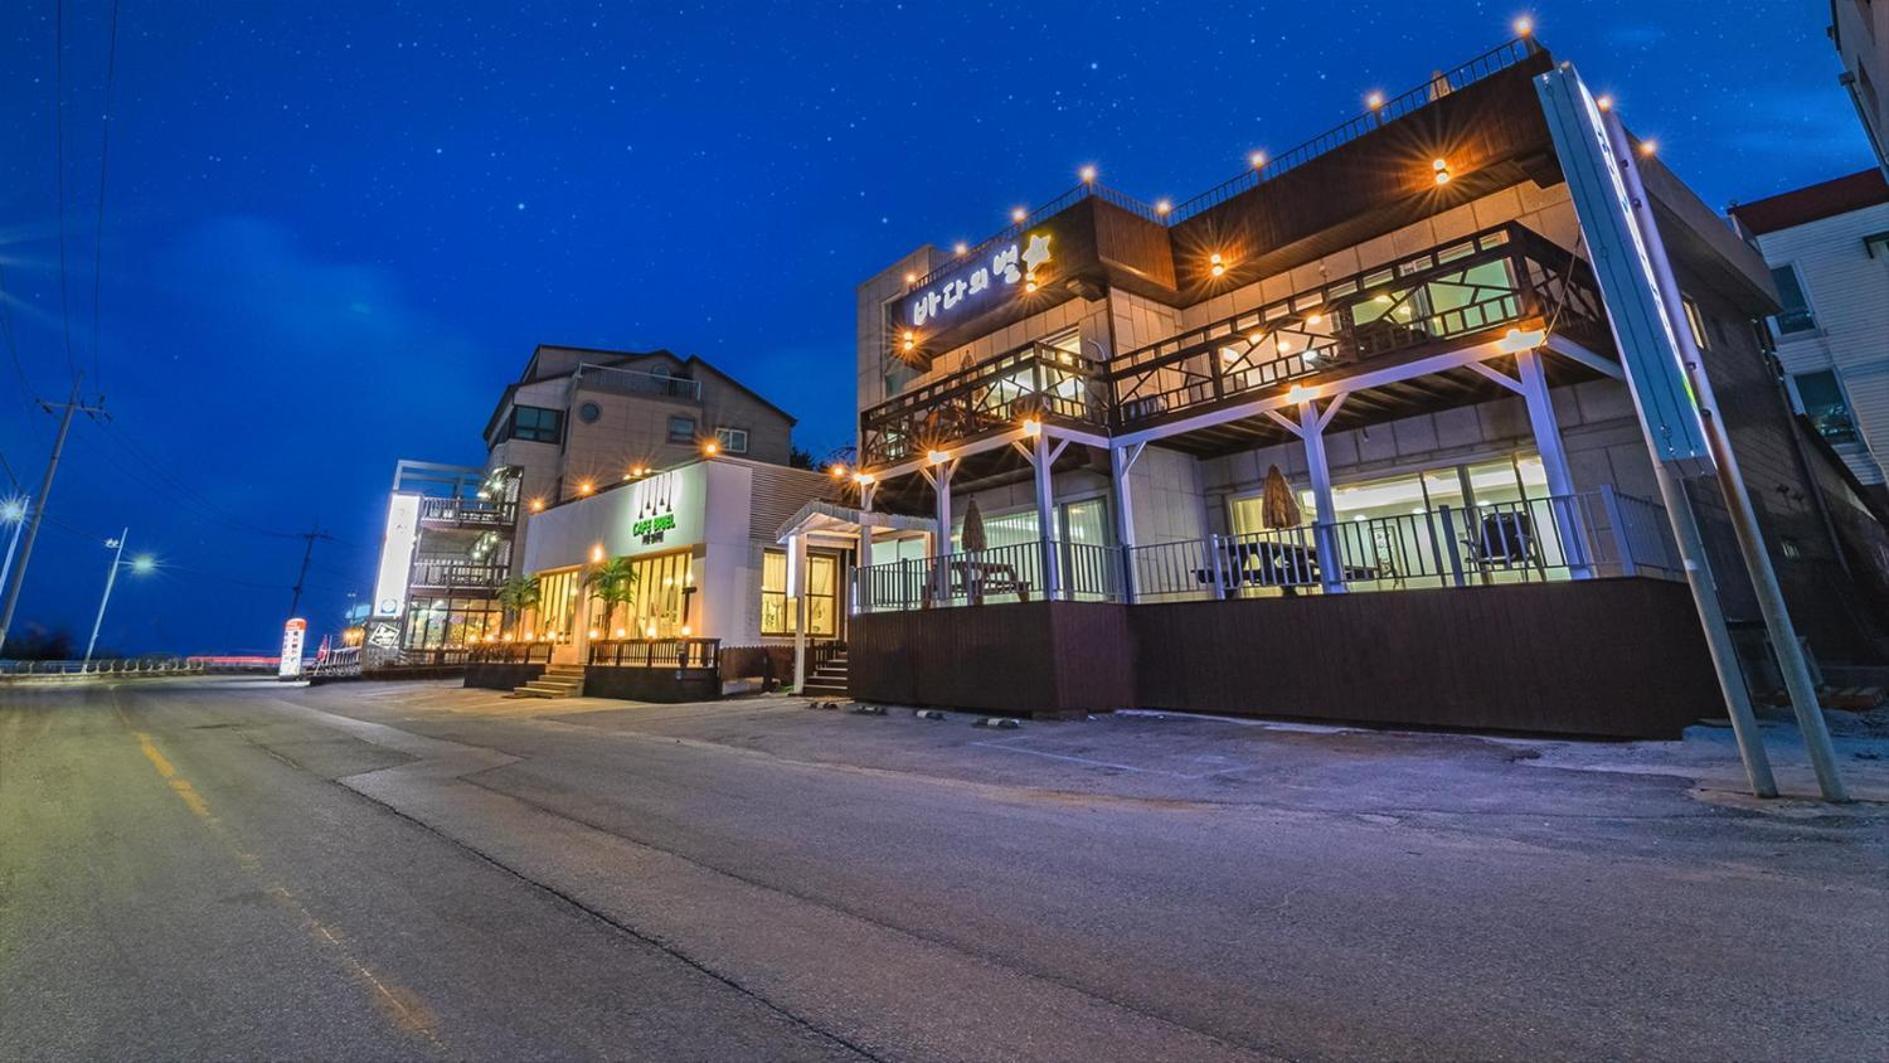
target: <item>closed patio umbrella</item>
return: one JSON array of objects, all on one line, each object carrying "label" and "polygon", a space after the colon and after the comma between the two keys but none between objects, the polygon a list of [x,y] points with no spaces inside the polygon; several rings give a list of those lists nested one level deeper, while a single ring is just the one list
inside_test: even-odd
[{"label": "closed patio umbrella", "polygon": [[1264,483],[1262,501],[1262,522],[1266,527],[1274,529],[1297,527],[1302,521],[1301,510],[1281,470],[1276,464],[1269,467]]},{"label": "closed patio umbrella", "polygon": [[[987,548],[987,539],[982,514],[974,497],[966,507],[963,518],[962,541],[962,549],[967,552],[977,552]],[[945,529],[943,533],[949,535],[949,530]]]}]

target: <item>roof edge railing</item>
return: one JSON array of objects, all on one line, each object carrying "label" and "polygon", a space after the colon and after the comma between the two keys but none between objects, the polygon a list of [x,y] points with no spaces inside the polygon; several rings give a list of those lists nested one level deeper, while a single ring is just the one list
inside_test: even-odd
[{"label": "roof edge railing", "polygon": [[1532,35],[1515,37],[1457,67],[1431,76],[1422,85],[1385,100],[1381,106],[1364,112],[1165,211],[1093,180],[1085,181],[1030,211],[1022,221],[1016,222],[972,246],[962,255],[954,254],[909,285],[907,290],[921,288],[999,243],[1018,237],[1021,233],[1091,195],[1163,227],[1171,227],[1357,139],[1448,94],[1460,90],[1517,65],[1544,50]]}]

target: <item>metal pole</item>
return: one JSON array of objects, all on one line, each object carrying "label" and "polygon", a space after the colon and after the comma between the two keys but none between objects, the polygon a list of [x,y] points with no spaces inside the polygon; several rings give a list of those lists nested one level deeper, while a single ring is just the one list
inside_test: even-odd
[{"label": "metal pole", "polygon": [[[0,647],[4,647],[6,638],[16,609],[33,549],[44,513],[49,501],[55,475],[69,431],[74,413],[82,409],[87,413],[97,412],[93,408],[80,406],[78,401],[80,378],[75,378],[71,395],[66,403],[55,443],[36,499],[38,503],[33,512],[20,548],[18,569],[11,573],[11,581],[7,586],[4,606],[0,608]],[[50,412],[52,406],[42,401],[40,406]]]},{"label": "metal pole", "polygon": [[115,577],[121,563],[124,546],[128,533],[127,526],[116,541],[114,555],[85,655],[82,670],[88,669],[91,661],[104,616],[115,581]]},{"label": "metal pole", "polygon": [[4,588],[7,583],[14,559],[26,521],[26,514],[31,505],[29,501],[24,504],[29,508],[21,511],[20,518],[14,525],[14,530],[10,538],[9,546],[3,563],[0,563],[0,588]]},{"label": "metal pole", "polygon": [[1835,763],[1835,754],[1803,651],[1799,643],[1713,391],[1685,313],[1682,298],[1653,215],[1651,203],[1627,145],[1624,128],[1616,114],[1606,115],[1610,140],[1622,154],[1617,158],[1647,249],[1660,296],[1670,320],[1700,410],[1720,486],[1745,565],[1824,799],[1836,803],[1850,800]]}]

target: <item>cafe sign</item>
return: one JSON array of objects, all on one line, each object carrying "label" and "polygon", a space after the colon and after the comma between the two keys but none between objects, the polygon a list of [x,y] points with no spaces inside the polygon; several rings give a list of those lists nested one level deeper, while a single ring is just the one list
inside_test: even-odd
[{"label": "cafe sign", "polygon": [[908,294],[900,305],[900,320],[907,329],[937,328],[994,307],[1020,287],[1029,291],[1038,280],[1040,271],[1052,258],[1050,234],[1038,232],[995,247],[987,259],[980,257],[944,274],[923,289]]},{"label": "cafe sign", "polygon": [[678,527],[676,517],[673,511],[659,515],[636,520],[632,526],[632,534],[640,539],[643,544],[657,544],[663,541],[665,533]]}]

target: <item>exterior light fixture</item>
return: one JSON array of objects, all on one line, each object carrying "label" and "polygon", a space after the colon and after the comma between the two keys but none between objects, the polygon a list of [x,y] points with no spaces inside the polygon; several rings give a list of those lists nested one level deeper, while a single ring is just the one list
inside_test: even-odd
[{"label": "exterior light fixture", "polygon": [[685,637],[692,635],[692,627],[689,625],[683,625],[680,629],[681,635]]},{"label": "exterior light fixture", "polygon": [[955,243],[953,249],[955,255],[961,257],[967,254],[969,249],[967,243],[960,241]]},{"label": "exterior light fixture", "polygon": [[1028,213],[1024,207],[1018,206],[1011,211],[1011,220],[1015,223],[1020,224],[1026,220]]},{"label": "exterior light fixture", "polygon": [[1035,274],[1033,272],[1026,275],[1026,292],[1034,292],[1038,290],[1038,285]]},{"label": "exterior light fixture", "polygon": [[1288,401],[1295,403],[1303,402],[1309,396],[1309,392],[1301,385],[1294,384],[1288,389],[1287,396]]},{"label": "exterior light fixture", "polygon": [[634,471],[626,471],[622,477],[622,482],[628,482],[632,480],[634,475]]},{"label": "exterior light fixture", "polygon": [[1172,208],[1171,200],[1163,198],[1156,201],[1154,208],[1157,214],[1161,216],[1165,216],[1171,212]]},{"label": "exterior light fixture", "polygon": [[912,272],[906,272],[903,277],[904,283],[908,286],[914,285],[917,280],[917,275]]},{"label": "exterior light fixture", "polygon": [[1614,105],[1614,98],[1609,94],[1603,94],[1596,100],[1596,104],[1599,110],[1603,112],[1607,112],[1611,111]]},{"label": "exterior light fixture", "polygon": [[1085,184],[1090,184],[1096,181],[1098,175],[1096,167],[1092,165],[1084,165],[1079,169],[1078,174],[1080,180]]},{"label": "exterior light fixture", "polygon": [[838,479],[844,479],[848,471],[843,464],[835,463],[830,466],[828,471],[833,478]]},{"label": "exterior light fixture", "polygon": [[545,505],[543,499],[536,498],[530,501],[530,510],[535,513],[544,511]]},{"label": "exterior light fixture", "polygon": [[1644,157],[1652,157],[1657,154],[1659,145],[1657,139],[1648,139],[1641,142],[1638,147],[1639,154]]},{"label": "exterior light fixture", "polygon": [[154,571],[157,566],[155,558],[147,553],[135,556],[128,566],[131,572],[137,575],[145,575]]},{"label": "exterior light fixture", "polygon": [[1305,320],[1307,324],[1316,326],[1323,322],[1323,314],[1315,312],[1308,315]]},{"label": "exterior light fixture", "polygon": [[718,442],[714,440],[706,440],[702,446],[702,451],[705,456],[713,457],[718,454],[720,447]]},{"label": "exterior light fixture", "polygon": [[577,490],[578,494],[584,496],[590,495],[594,490],[594,484],[590,481],[584,481],[579,484]]},{"label": "exterior light fixture", "polygon": [[590,629],[587,633],[587,637],[592,640],[596,640],[601,638],[601,632],[596,629]]},{"label": "exterior light fixture", "polygon": [[911,330],[907,330],[902,333],[901,346],[904,351],[911,351],[915,349],[916,343],[916,336]]},{"label": "exterior light fixture", "polygon": [[1216,252],[1210,256],[1210,274],[1214,277],[1220,277],[1225,273],[1226,269],[1222,255]]},{"label": "exterior light fixture", "polygon": [[872,474],[862,471],[855,474],[854,478],[856,482],[862,485],[874,483],[876,479]]},{"label": "exterior light fixture", "polygon": [[1372,91],[1365,96],[1365,101],[1367,108],[1374,112],[1379,110],[1385,105],[1385,99],[1381,91]]},{"label": "exterior light fixture", "polygon": [[937,450],[928,450],[927,454],[927,458],[930,463],[934,465],[942,465],[946,463],[950,460],[950,453]]},{"label": "exterior light fixture", "polygon": [[1446,160],[1442,158],[1435,158],[1432,163],[1432,167],[1435,183],[1440,186],[1448,183],[1451,179],[1451,173]]},{"label": "exterior light fixture", "polygon": [[1524,15],[1515,19],[1513,29],[1517,37],[1526,38],[1532,35],[1534,24],[1532,18]]},{"label": "exterior light fixture", "polygon": [[605,556],[605,552],[601,543],[594,545],[590,553],[590,559],[592,563],[599,563],[603,561]]},{"label": "exterior light fixture", "polygon": [[614,637],[620,639],[624,638],[626,635],[626,629],[620,627],[614,630]]},{"label": "exterior light fixture", "polygon": [[1256,170],[1263,168],[1268,160],[1267,154],[1263,151],[1253,151],[1249,157],[1249,164]]},{"label": "exterior light fixture", "polygon": [[1023,432],[1027,436],[1035,436],[1039,434],[1041,430],[1041,425],[1039,421],[1034,418],[1027,418],[1023,420],[1021,427]]},{"label": "exterior light fixture", "polygon": [[645,633],[647,637],[654,638],[657,633],[657,627],[653,624],[647,626]]},{"label": "exterior light fixture", "polygon": [[1517,353],[1538,347],[1545,341],[1546,335],[1545,330],[1537,329],[1525,331],[1511,327],[1496,344],[1497,349],[1505,353]]}]

